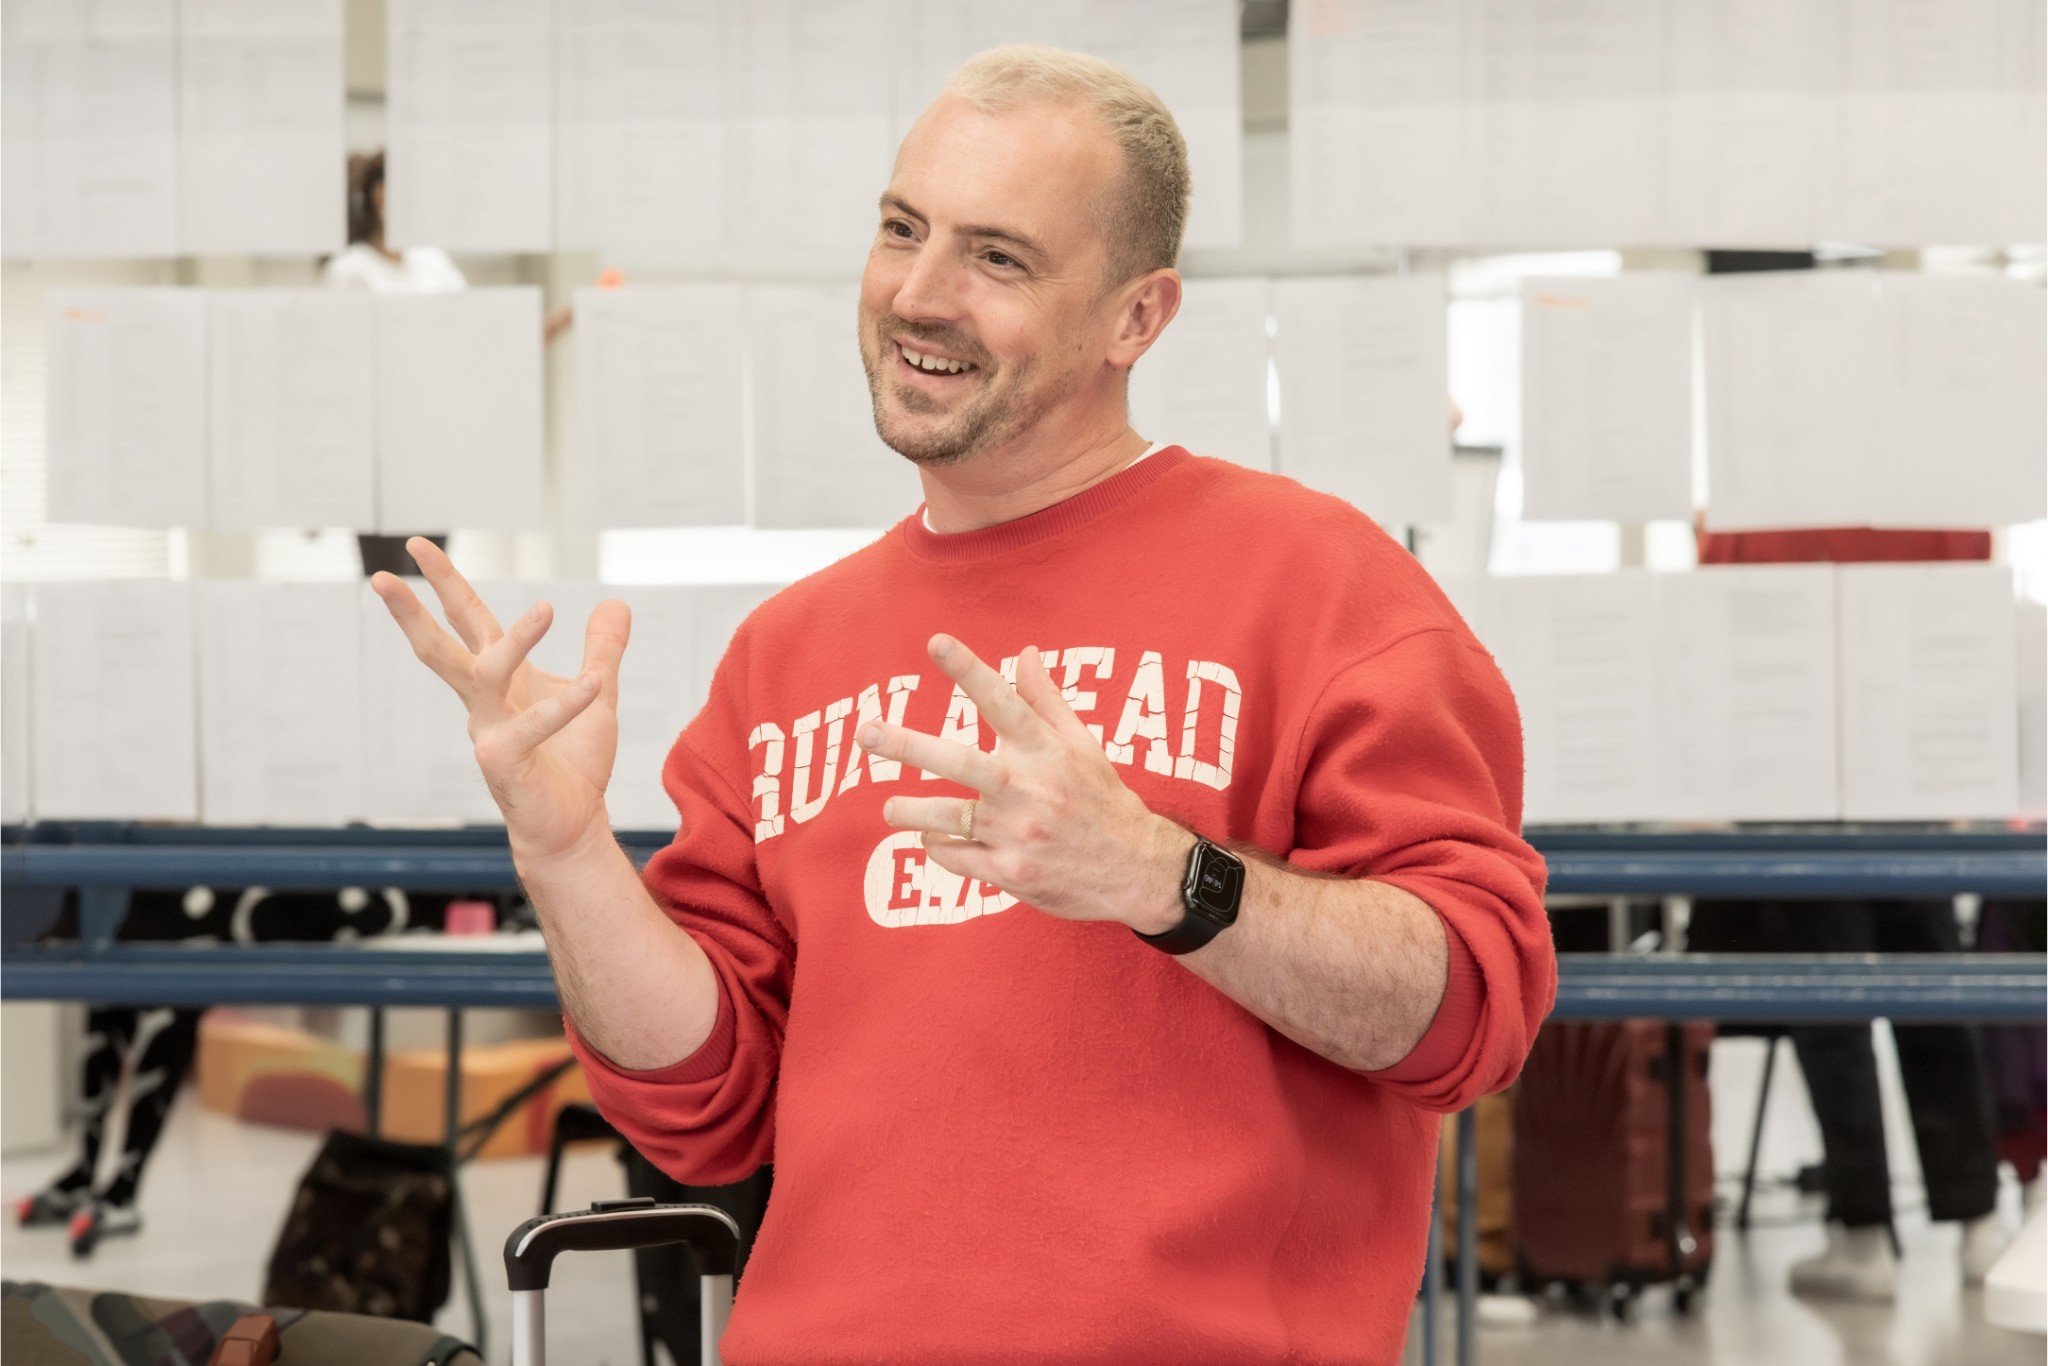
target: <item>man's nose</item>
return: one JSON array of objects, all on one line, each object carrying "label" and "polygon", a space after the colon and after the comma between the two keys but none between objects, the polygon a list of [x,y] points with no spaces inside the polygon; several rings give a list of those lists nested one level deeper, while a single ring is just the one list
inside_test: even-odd
[{"label": "man's nose", "polygon": [[899,285],[893,304],[894,314],[907,320],[948,320],[958,316],[961,305],[961,281],[959,263],[947,252],[928,244],[916,253]]}]

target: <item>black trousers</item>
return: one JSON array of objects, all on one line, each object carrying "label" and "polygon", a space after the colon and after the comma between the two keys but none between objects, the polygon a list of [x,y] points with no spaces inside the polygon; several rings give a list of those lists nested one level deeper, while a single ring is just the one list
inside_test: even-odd
[{"label": "black trousers", "polygon": [[[1892,1032],[1933,1220],[1968,1220],[1992,1212],[1997,1196],[1997,1162],[1989,1079],[1982,1031],[1975,1025],[1897,1025]],[[1860,1025],[1788,1025],[1784,1030],[1795,1046],[1822,1136],[1830,1218],[1849,1226],[1890,1225],[1893,1212],[1872,1027]],[[1695,906],[1688,946],[1701,952],[1762,953],[1958,953],[1961,946],[1950,901],[1853,901],[1701,902]]]}]

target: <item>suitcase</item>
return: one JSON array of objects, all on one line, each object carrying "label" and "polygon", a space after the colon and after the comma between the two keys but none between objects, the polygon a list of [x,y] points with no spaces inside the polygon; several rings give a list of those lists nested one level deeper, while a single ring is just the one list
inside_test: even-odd
[{"label": "suitcase", "polygon": [[1706,1063],[1715,1028],[1709,1023],[1622,1022],[1551,1023],[1540,1032],[1516,1088],[1513,1116],[1513,1229],[1520,1271],[1530,1289],[1560,1283],[1577,1292],[1603,1294],[1618,1318],[1626,1319],[1643,1286],[1670,1283],[1678,1312],[1689,1312],[1695,1294],[1705,1283],[1713,1252],[1713,1176]]},{"label": "suitcase", "polygon": [[544,1298],[555,1256],[568,1251],[633,1250],[679,1244],[692,1248],[700,1268],[701,1366],[719,1366],[718,1344],[730,1315],[741,1237],[738,1225],[726,1211],[703,1204],[661,1204],[645,1196],[596,1202],[587,1210],[539,1216],[517,1227],[506,1240],[504,1259],[513,1301],[513,1366],[544,1366],[545,1345]]}]

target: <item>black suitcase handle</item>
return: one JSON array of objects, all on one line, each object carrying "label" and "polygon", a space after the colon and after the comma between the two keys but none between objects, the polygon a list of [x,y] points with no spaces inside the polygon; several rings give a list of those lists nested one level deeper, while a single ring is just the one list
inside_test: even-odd
[{"label": "black suitcase handle", "polygon": [[508,1236],[503,1257],[512,1291],[546,1290],[554,1257],[565,1251],[625,1250],[685,1243],[696,1253],[703,1276],[733,1276],[736,1272],[741,1232],[727,1212],[707,1204],[661,1204],[645,1197],[599,1201],[586,1210],[544,1215],[524,1222]]}]

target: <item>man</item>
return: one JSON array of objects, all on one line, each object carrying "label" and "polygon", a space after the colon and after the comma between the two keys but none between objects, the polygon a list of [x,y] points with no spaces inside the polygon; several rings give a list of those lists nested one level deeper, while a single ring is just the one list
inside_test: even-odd
[{"label": "man", "polygon": [[502,636],[445,558],[421,542],[422,563],[468,648],[446,637],[394,578],[378,584],[419,653],[469,701],[471,733],[547,936],[573,1039],[601,1107],[641,1150],[685,1183],[731,1182],[773,1156],[777,1182],[722,1349],[733,1363],[1388,1361],[1398,1356],[1422,1265],[1438,1113],[1511,1081],[1555,990],[1539,859],[1520,838],[1519,721],[1495,665],[1412,558],[1355,509],[1290,481],[1148,442],[1127,424],[1126,377],[1176,312],[1188,173],[1179,131],[1152,93],[1106,62],[1043,48],[1005,48],[969,61],[906,138],[881,205],[858,317],[878,431],[919,469],[928,502],[871,546],[779,593],[742,624],[664,770],[681,831],[637,879],[604,822],[624,606],[601,605],[574,685],[521,665],[548,620],[544,604]]}]

